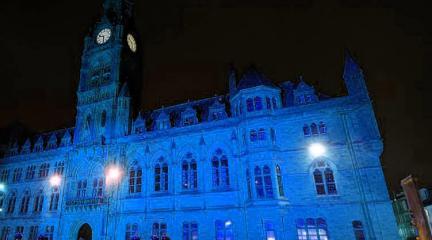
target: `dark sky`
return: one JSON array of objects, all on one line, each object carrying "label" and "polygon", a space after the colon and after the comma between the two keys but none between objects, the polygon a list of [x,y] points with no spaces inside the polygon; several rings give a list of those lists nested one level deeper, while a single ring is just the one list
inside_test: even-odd
[{"label": "dark sky", "polygon": [[[343,52],[346,47],[353,53],[364,69],[385,144],[383,159],[384,170],[392,190],[398,188],[400,179],[412,172],[425,184],[432,184],[432,162],[427,146],[432,142],[430,97],[432,76],[431,65],[432,53],[431,8],[425,5],[425,1],[411,1],[369,0],[358,1],[348,0],[185,0],[139,0],[136,5],[137,25],[144,41],[139,47],[144,47],[145,70],[142,108],[146,110],[165,105],[227,93],[227,73],[228,64],[232,62],[241,69],[253,62],[275,82],[294,80],[300,75],[304,75],[306,81],[315,85],[318,90],[331,96],[341,95],[344,91],[342,78]],[[38,132],[74,125],[75,90],[79,79],[80,56],[84,37],[100,12],[102,0],[50,0],[40,1],[18,0],[1,0],[0,9],[0,127],[6,127],[10,122],[18,120]]]}]

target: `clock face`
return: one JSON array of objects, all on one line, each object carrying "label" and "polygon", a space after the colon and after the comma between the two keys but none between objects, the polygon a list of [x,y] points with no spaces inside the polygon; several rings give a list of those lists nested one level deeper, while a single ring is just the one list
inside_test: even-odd
[{"label": "clock face", "polygon": [[106,28],[102,30],[98,33],[97,38],[96,40],[98,44],[103,44],[105,43],[110,39],[111,35],[111,29],[107,28]]},{"label": "clock face", "polygon": [[127,41],[128,45],[132,52],[136,52],[137,48],[137,46],[135,38],[134,39],[133,35],[129,34],[127,36]]}]

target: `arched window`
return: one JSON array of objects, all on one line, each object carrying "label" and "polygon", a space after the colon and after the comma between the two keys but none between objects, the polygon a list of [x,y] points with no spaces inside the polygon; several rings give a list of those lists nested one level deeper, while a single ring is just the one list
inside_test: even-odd
[{"label": "arched window", "polygon": [[228,158],[224,155],[222,154],[222,150],[218,149],[212,159],[212,167],[213,187],[216,189],[224,189],[228,188],[230,184],[229,173]]},{"label": "arched window", "polygon": [[56,211],[58,209],[59,197],[59,189],[58,187],[54,187],[52,190],[51,196],[50,198],[49,211]]},{"label": "arched window", "polygon": [[251,199],[252,197],[251,181],[251,179],[249,169],[247,169],[246,172],[247,188],[248,198]]},{"label": "arched window", "polygon": [[365,240],[366,238],[365,239],[364,229],[363,225],[361,221],[353,221],[352,224],[354,232],[355,238],[355,240]]},{"label": "arched window", "polygon": [[130,194],[137,193],[141,193],[142,191],[142,168],[137,166],[135,167],[131,167],[129,173],[129,192]]},{"label": "arched window", "polygon": [[36,170],[36,166],[34,165],[30,166],[27,167],[26,176],[26,180],[30,180],[34,178]]},{"label": "arched window", "polygon": [[326,168],[324,172],[326,185],[327,189],[327,193],[331,195],[333,194],[337,194],[336,184],[335,181],[333,172],[330,168]]},{"label": "arched window", "polygon": [[304,136],[311,136],[311,130],[309,126],[309,125],[306,124],[303,126],[303,130]]},{"label": "arched window", "polygon": [[314,123],[312,123],[311,126],[311,131],[312,135],[318,135],[319,134],[318,130],[318,126]]},{"label": "arched window", "polygon": [[42,211],[44,199],[43,191],[41,190],[36,194],[34,202],[33,211],[35,213],[40,213]]},{"label": "arched window", "polygon": [[5,198],[5,193],[4,192],[0,192],[0,209],[2,209],[4,204]]},{"label": "arched window", "polygon": [[262,101],[261,97],[255,97],[254,100],[255,110],[262,110]]},{"label": "arched window", "polygon": [[93,182],[92,197],[95,198],[101,198],[103,197],[104,179],[105,178],[94,178]]},{"label": "arched window", "polygon": [[16,200],[17,195],[15,191],[14,191],[10,194],[9,198],[8,205],[7,213],[9,214],[12,214],[14,212]]},{"label": "arched window", "polygon": [[265,188],[265,192],[266,198],[272,198],[273,196],[272,180],[271,175],[271,171],[269,167],[268,166],[264,166],[263,169],[263,175]]},{"label": "arched window", "polygon": [[[182,162],[182,189],[185,190],[196,190],[197,188],[197,164],[195,160],[196,159],[187,159]],[[188,158],[191,158],[191,154],[190,157]]]},{"label": "arched window", "polygon": [[27,213],[28,211],[29,204],[30,200],[30,191],[28,190],[26,190],[23,197],[21,201],[20,212],[21,213]]},{"label": "arched window", "polygon": [[267,109],[271,109],[271,101],[269,97],[266,97],[266,105]]},{"label": "arched window", "polygon": [[163,162],[164,161],[162,157],[161,159],[161,163],[157,163],[155,166],[155,180],[154,178],[155,183],[154,186],[155,192],[167,192],[168,190],[168,167],[167,163]]},{"label": "arched window", "polygon": [[104,110],[101,115],[101,127],[105,127],[107,118],[107,114],[105,110]]},{"label": "arched window", "polygon": [[14,168],[13,181],[12,179],[13,183],[16,183],[20,181],[21,180],[22,172],[22,168],[16,168],[15,170]]},{"label": "arched window", "polygon": [[277,101],[275,97],[272,98],[273,109],[277,109]]},{"label": "arched window", "polygon": [[320,170],[316,169],[313,174],[314,176],[314,180],[317,194],[320,195],[325,195],[326,193],[324,183],[322,172]]},{"label": "arched window", "polygon": [[279,165],[276,165],[276,174],[278,187],[279,195],[282,197],[286,196],[284,194],[283,182],[281,170]]},{"label": "arched window", "polygon": [[325,123],[321,122],[319,124],[319,133],[322,134],[326,134],[327,132],[327,128]]},{"label": "arched window", "polygon": [[77,196],[75,197],[80,198],[85,198],[86,194],[87,184],[87,180],[80,180],[79,182],[78,180],[77,187]]},{"label": "arched window", "polygon": [[264,198],[264,187],[261,168],[257,166],[256,166],[254,170],[255,179],[255,183],[256,193],[258,198]]},{"label": "arched window", "polygon": [[183,240],[197,240],[198,238],[198,224],[195,222],[186,222],[184,223],[183,224]]},{"label": "arched window", "polygon": [[254,104],[252,98],[248,98],[246,101],[247,109],[248,112],[250,112],[254,111]]},{"label": "arched window", "polygon": [[167,236],[167,227],[166,223],[162,222],[154,222],[152,226],[152,237],[157,237],[157,239],[161,239],[163,235],[164,236]]},{"label": "arched window", "polygon": [[337,194],[337,189],[333,171],[329,165],[325,162],[321,160],[315,164],[313,175],[316,189],[318,195],[333,195]]},{"label": "arched window", "polygon": [[54,173],[60,175],[62,175],[64,171],[64,162],[62,161],[60,162],[56,162],[55,165]]},{"label": "arched window", "polygon": [[44,178],[48,176],[49,172],[50,163],[49,165],[49,163],[45,163],[41,165],[39,171],[39,176],[40,178]]},{"label": "arched window", "polygon": [[258,137],[257,131],[255,130],[251,130],[250,133],[250,141],[253,142],[257,141]]},{"label": "arched window", "polygon": [[231,220],[226,220],[224,221],[220,220],[216,220],[215,223],[215,240],[234,240],[233,228],[233,224]]},{"label": "arched window", "polygon": [[266,134],[265,129],[262,128],[258,130],[258,140],[265,140],[266,138]]},{"label": "arched window", "polygon": [[126,227],[126,234],[125,239],[128,240],[132,240],[134,236],[135,237],[138,237],[139,234],[138,229],[138,224],[136,223],[132,224],[127,224]]}]

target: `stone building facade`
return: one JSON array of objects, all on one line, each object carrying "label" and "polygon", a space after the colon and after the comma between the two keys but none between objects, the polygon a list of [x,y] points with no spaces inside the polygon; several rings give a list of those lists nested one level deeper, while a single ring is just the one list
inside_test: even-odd
[{"label": "stone building facade", "polygon": [[343,78],[348,92],[346,96],[330,98],[318,93],[301,79],[297,83],[287,82],[277,85],[252,66],[239,76],[233,68],[228,73],[229,94],[223,95],[162,108],[143,113],[136,112],[141,80],[141,49],[133,19],[133,2],[125,0],[105,0],[102,15],[84,41],[75,127],[42,134],[22,143],[13,141],[0,163],[0,179],[2,186],[0,193],[0,239],[10,239],[20,232],[26,239],[36,239],[40,234],[52,239],[149,239],[153,236],[167,235],[172,239],[300,239],[380,239],[385,240],[398,239],[395,221],[380,161],[383,144],[366,87],[362,70],[350,55],[346,54]]}]

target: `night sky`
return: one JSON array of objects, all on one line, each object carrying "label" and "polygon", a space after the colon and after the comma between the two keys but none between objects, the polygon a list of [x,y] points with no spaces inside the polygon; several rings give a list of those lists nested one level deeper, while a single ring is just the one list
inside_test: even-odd
[{"label": "night sky", "polygon": [[[142,109],[146,110],[191,100],[227,93],[227,72],[230,62],[241,70],[253,63],[275,82],[297,79],[300,74],[321,92],[331,96],[339,96],[344,94],[342,75],[344,49],[349,49],[364,68],[368,86],[385,143],[385,150],[382,163],[391,190],[398,189],[400,179],[411,173],[419,177],[422,184],[432,184],[432,161],[428,147],[432,141],[431,112],[432,72],[431,68],[432,50],[431,8],[420,1],[398,1],[408,3],[400,4],[390,0],[365,0],[361,1],[345,0],[188,0],[163,1],[137,0],[136,9],[136,21],[143,41],[139,47],[144,48],[144,69]],[[93,24],[101,10],[101,0],[51,0],[39,1],[17,0],[1,0],[0,9],[0,127],[7,127],[12,122],[18,121],[37,131],[46,131],[74,125],[75,92],[79,79],[80,57],[83,45],[83,38]]]}]

